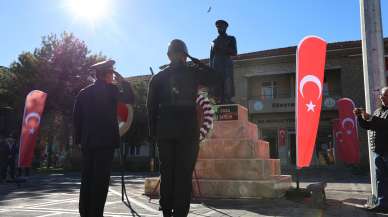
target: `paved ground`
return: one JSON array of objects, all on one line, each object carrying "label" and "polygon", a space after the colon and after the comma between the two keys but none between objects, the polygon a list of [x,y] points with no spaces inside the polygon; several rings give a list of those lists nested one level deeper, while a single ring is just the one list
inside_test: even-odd
[{"label": "paved ground", "polygon": [[[308,202],[295,202],[284,199],[248,200],[211,200],[192,202],[191,207],[190,216],[271,216],[298,217],[310,216],[317,217],[325,216],[336,217],[350,216],[354,217],[373,216],[385,216],[381,214],[370,213],[358,208],[365,203],[367,198],[370,193],[370,188],[367,177],[362,178],[349,175],[340,171],[332,172],[321,173],[313,176],[306,171],[306,177],[302,177],[302,187],[316,179],[324,179],[329,182],[326,189],[328,201],[325,209],[314,209],[310,207]],[[53,174],[49,175],[33,175],[28,182],[19,187],[14,184],[0,184],[0,217],[46,217],[50,216],[59,217],[71,217],[78,216],[78,201],[80,180],[78,174]],[[147,174],[127,174],[125,178],[129,201],[132,207],[135,212],[131,212],[129,208],[121,202],[121,194],[120,177],[116,175],[112,177],[112,184],[109,191],[108,198],[105,209],[105,217],[132,216],[160,216],[158,209],[158,200],[153,200],[149,201],[143,194],[143,181]]]}]

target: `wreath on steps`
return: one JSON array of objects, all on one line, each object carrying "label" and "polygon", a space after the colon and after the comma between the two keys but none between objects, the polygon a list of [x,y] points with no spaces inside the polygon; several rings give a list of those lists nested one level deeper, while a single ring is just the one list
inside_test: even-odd
[{"label": "wreath on steps", "polygon": [[208,97],[207,98],[207,93],[202,91],[199,91],[197,95],[196,103],[197,105],[198,117],[200,128],[200,141],[204,140],[209,134],[209,133],[213,128],[213,119],[214,111],[212,107],[212,105]]}]

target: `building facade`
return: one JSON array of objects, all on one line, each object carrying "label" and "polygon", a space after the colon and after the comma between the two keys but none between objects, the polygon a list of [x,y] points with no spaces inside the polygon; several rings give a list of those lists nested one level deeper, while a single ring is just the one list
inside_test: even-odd
[{"label": "building facade", "polygon": [[[280,158],[283,167],[289,167],[295,163],[296,140],[295,129],[295,114],[296,46],[241,54],[234,58],[234,71],[235,93],[234,101],[248,108],[250,121],[257,124],[261,138],[270,142],[270,154],[272,158]],[[316,149],[313,159],[312,165],[320,164],[318,157],[318,152],[322,147],[327,148],[335,147],[334,137],[332,133],[332,120],[338,118],[338,114],[336,106],[336,100],[343,97],[351,98],[357,107],[365,107],[362,54],[361,41],[348,41],[328,44],[323,87],[322,109],[316,143]],[[359,129],[361,156],[361,163],[369,164],[366,130]],[[147,75],[128,78],[131,82],[143,81],[148,82],[151,76]],[[385,50],[388,50],[388,37],[384,41]],[[385,60],[387,70],[388,68],[388,54]],[[342,164],[339,160],[335,164]],[[201,60],[207,63],[208,59]],[[385,73],[388,77],[388,69]]]},{"label": "building facade", "polygon": [[[250,120],[258,125],[260,137],[270,142],[270,153],[272,158],[280,158],[283,166],[288,166],[295,162],[296,141],[295,136],[295,112],[296,46],[242,54],[234,58],[235,75],[235,85],[236,91],[235,102],[248,107]],[[312,164],[318,164],[318,150],[322,147],[335,147],[332,132],[332,120],[338,117],[336,106],[336,100],[343,97],[351,98],[357,107],[365,107],[364,97],[363,70],[361,41],[349,41],[328,44],[323,89],[322,110],[316,142],[316,153]],[[361,130],[360,134],[361,162],[368,162],[368,156],[366,132]],[[384,45],[387,50],[388,41],[386,38]]]}]

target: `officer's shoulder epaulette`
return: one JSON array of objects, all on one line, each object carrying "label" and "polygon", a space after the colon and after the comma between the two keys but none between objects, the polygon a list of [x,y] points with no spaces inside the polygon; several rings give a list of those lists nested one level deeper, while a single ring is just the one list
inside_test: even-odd
[{"label": "officer's shoulder epaulette", "polygon": [[229,38],[235,40],[235,37],[231,35],[228,35]]},{"label": "officer's shoulder epaulette", "polygon": [[162,67],[158,74],[163,73],[164,73],[171,70],[171,66],[169,65],[164,65],[166,66]]},{"label": "officer's shoulder epaulette", "polygon": [[78,92],[80,93],[84,93],[89,90],[93,85],[94,87],[94,83],[93,83],[91,84],[90,84],[87,86],[83,88]]}]

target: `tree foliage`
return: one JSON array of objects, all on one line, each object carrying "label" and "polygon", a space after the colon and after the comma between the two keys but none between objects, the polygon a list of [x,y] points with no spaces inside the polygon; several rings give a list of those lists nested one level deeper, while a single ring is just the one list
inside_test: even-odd
[{"label": "tree foliage", "polygon": [[148,125],[146,109],[146,100],[148,88],[148,80],[141,80],[139,81],[135,81],[131,83],[134,93],[136,101],[134,108],[134,119],[131,127],[128,133],[127,138],[129,145],[141,145],[147,139],[148,135]]},{"label": "tree foliage", "polygon": [[87,69],[93,64],[106,58],[100,54],[92,54],[85,43],[77,38],[71,33],[64,32],[59,36],[52,34],[42,38],[41,46],[32,52],[24,52],[19,55],[18,59],[11,64],[9,68],[4,67],[0,67],[0,105],[12,107],[17,115],[19,126],[22,117],[26,95],[31,91],[37,89],[46,92],[48,95],[42,123],[40,135],[42,143],[48,144],[53,143],[55,139],[59,139],[61,144],[68,148],[69,137],[71,130],[71,117],[74,100],[79,91],[88,85],[92,81],[90,72]]},{"label": "tree foliage", "polygon": [[45,78],[40,81],[40,89],[48,93],[47,109],[54,111],[59,112],[66,116],[71,115],[72,107],[74,99],[79,91],[91,82],[91,75],[88,70],[90,66],[98,61],[105,59],[102,55],[88,55],[90,52],[84,42],[79,40],[71,34],[67,33],[63,33],[59,39],[56,35],[50,35],[42,39],[42,47],[35,50],[34,54],[38,60],[38,70],[40,77]]}]

